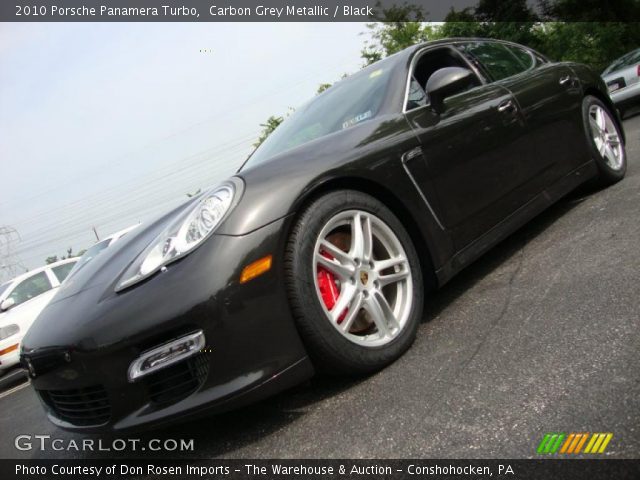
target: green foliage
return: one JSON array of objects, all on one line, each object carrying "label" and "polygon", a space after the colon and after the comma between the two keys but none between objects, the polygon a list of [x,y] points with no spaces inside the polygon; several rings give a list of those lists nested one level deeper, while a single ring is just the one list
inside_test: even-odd
[{"label": "green foliage", "polygon": [[535,26],[538,19],[535,13],[530,9],[525,0],[480,0],[475,9],[467,8],[460,11],[451,10],[440,30],[440,34],[444,37],[470,37],[493,38],[508,40],[527,45],[534,48],[538,46]]},{"label": "green foliage", "polygon": [[552,59],[572,61],[588,64],[599,72],[608,66],[612,61],[626,53],[640,46],[640,27],[638,23],[613,22],[601,23],[592,22],[552,23],[545,23],[539,38],[538,49]]},{"label": "green foliage", "polygon": [[[587,64],[600,71],[618,57],[640,45],[640,24],[624,21],[628,18],[637,18],[640,6],[638,0],[612,0],[604,10],[602,2],[594,0],[541,0],[540,5],[542,15],[541,19],[529,8],[525,0],[480,0],[474,10],[469,8],[459,11],[452,10],[447,16],[439,32],[444,37],[477,37],[503,39],[526,45],[539,51],[554,60],[565,61],[575,61]],[[564,21],[553,21],[560,18]]]},{"label": "green foliage", "polygon": [[604,2],[601,0],[540,0],[539,4],[543,13],[543,19],[547,21],[582,22],[597,22],[601,23],[620,22],[624,22],[632,18],[637,19],[640,14],[640,2],[637,0],[608,0]]},{"label": "green foliage", "polygon": [[401,5],[395,5],[385,8],[378,2],[375,9],[379,13],[375,22],[367,24],[370,40],[365,41],[365,45],[361,52],[361,56],[364,61],[365,67],[385,57],[393,54],[413,45],[438,38],[439,28],[423,23],[427,16],[421,6],[405,3]]},{"label": "green foliage", "polygon": [[53,255],[46,258],[46,260],[45,260],[47,265],[50,264],[54,263],[58,261],[58,259],[57,255]]},{"label": "green foliage", "polygon": [[332,84],[330,83],[323,83],[318,86],[318,88],[316,94],[319,94],[323,92],[332,86]]}]

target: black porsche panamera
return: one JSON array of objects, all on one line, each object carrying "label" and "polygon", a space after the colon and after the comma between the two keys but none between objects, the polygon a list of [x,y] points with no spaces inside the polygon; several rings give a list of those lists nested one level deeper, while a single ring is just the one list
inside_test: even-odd
[{"label": "black porsche panamera", "polygon": [[538,213],[588,179],[609,185],[625,175],[624,132],[599,75],[582,64],[552,62],[526,47],[506,42],[475,39],[453,39],[414,46],[372,65],[331,87],[292,115],[253,154],[234,177],[126,237],[70,277],[32,327],[22,343],[22,361],[51,421],[62,428],[83,431],[123,430],[154,426],[200,414],[226,411],[283,390],[321,371],[336,374],[361,374],[385,367],[410,347],[420,323],[425,293],[447,282],[453,275]]}]

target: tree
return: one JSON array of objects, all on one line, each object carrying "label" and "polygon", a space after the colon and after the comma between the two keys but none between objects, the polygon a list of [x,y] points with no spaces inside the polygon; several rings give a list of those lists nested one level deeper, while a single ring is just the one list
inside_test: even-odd
[{"label": "tree", "polygon": [[332,84],[330,83],[323,83],[318,86],[318,88],[316,94],[320,94],[332,86]]},{"label": "tree", "polygon": [[440,30],[440,34],[444,37],[471,37],[494,38],[508,40],[527,45],[536,49],[539,45],[535,27],[539,19],[535,13],[528,5],[526,0],[480,0],[475,8],[466,8],[458,12],[452,8]]},{"label": "tree", "polygon": [[438,38],[438,28],[425,24],[426,14],[420,5],[414,5],[406,3],[385,8],[378,2],[375,10],[380,13],[376,16],[378,21],[367,24],[370,40],[365,41],[365,45],[361,52],[361,56],[365,62],[365,66],[373,63],[415,44]]},{"label": "tree", "polygon": [[446,37],[464,36],[494,38],[512,41],[530,46],[554,60],[575,61],[587,64],[600,71],[614,59],[635,48],[640,44],[640,23],[625,21],[630,18],[637,18],[640,14],[640,3],[636,0],[611,0],[604,11],[602,2],[595,0],[543,0],[539,1],[541,15],[537,15],[529,6],[525,0],[480,0],[475,8],[469,8],[459,11],[452,10],[446,17],[440,33]]},{"label": "tree", "polygon": [[53,255],[46,258],[46,260],[45,260],[47,265],[50,264],[54,263],[58,261],[58,259],[57,255]]},{"label": "tree", "polygon": [[[543,15],[544,21],[581,22],[596,22],[600,23],[617,22],[626,22],[632,19],[637,19],[640,15],[640,3],[636,0],[609,0],[605,3],[600,0],[541,0],[539,2]],[[632,25],[638,26],[637,22],[628,22]]]}]

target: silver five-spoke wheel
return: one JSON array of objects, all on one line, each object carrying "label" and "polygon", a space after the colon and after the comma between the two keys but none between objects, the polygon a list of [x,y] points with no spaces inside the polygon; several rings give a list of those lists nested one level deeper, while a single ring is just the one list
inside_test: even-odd
[{"label": "silver five-spoke wheel", "polygon": [[589,107],[589,121],[592,137],[596,147],[599,153],[609,167],[614,170],[621,170],[624,160],[624,150],[619,133],[614,121],[606,110],[599,105],[594,104]]},{"label": "silver five-spoke wheel", "polygon": [[411,270],[404,248],[395,233],[381,219],[370,213],[359,210],[347,210],[334,215],[325,225],[316,241],[313,258],[313,272],[316,292],[325,312],[327,319],[344,337],[357,344],[371,347],[385,345],[398,336],[406,324],[411,312],[413,299]]}]

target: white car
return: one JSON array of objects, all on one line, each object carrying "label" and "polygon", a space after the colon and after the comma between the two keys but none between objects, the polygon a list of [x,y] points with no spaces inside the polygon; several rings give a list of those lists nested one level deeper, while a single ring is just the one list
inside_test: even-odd
[{"label": "white car", "polygon": [[33,322],[55,294],[58,288],[80,258],[70,258],[29,271],[0,286],[0,376],[10,368],[19,364],[20,342]]},{"label": "white car", "polygon": [[602,74],[602,76],[609,90],[610,97],[623,118],[627,112],[633,108],[640,106],[640,48],[624,55],[612,63]]}]

